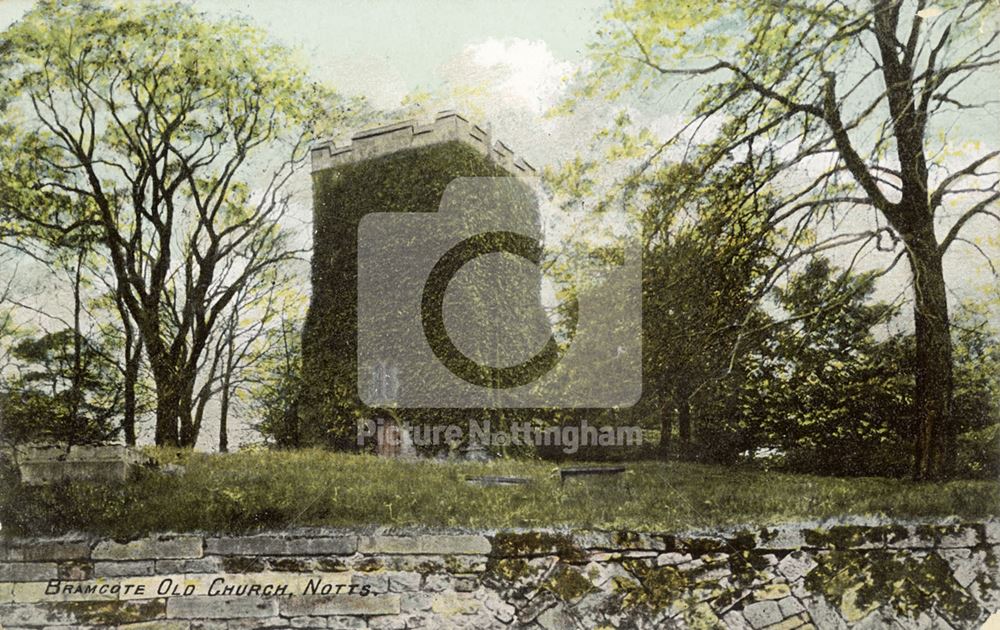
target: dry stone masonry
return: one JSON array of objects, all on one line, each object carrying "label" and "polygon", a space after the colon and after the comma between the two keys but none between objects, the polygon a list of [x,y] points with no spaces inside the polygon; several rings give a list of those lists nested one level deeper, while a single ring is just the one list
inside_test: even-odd
[{"label": "dry stone masonry", "polygon": [[741,629],[845,628],[977,628],[1000,607],[1000,522],[891,525],[803,525],[728,532],[724,535],[679,535],[594,531],[546,531],[435,533],[333,530],[302,530],[234,537],[191,534],[161,535],[127,542],[72,536],[54,539],[0,539],[0,624],[4,629],[61,627],[186,630],[232,630],[248,628],[528,628],[549,630],[577,628],[729,628]]}]

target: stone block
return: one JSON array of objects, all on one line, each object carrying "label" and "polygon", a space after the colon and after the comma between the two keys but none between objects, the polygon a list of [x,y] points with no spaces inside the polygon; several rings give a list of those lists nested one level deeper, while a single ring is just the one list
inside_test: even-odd
[{"label": "stone block", "polygon": [[367,585],[373,593],[385,593],[389,591],[389,578],[385,574],[379,573],[354,573],[351,578],[351,583],[358,585]]},{"label": "stone block", "polygon": [[[60,595],[47,595],[45,593],[48,582],[19,582],[9,585],[12,587],[11,600],[16,603],[22,603],[65,601],[67,597]],[[115,599],[115,596],[103,595],[100,599]],[[98,598],[95,596],[90,598],[82,597],[73,598],[74,600],[89,599],[94,599]]]},{"label": "stone block", "polygon": [[803,552],[795,552],[785,556],[778,564],[777,569],[789,582],[794,582],[805,576],[817,566],[816,561],[809,555]]},{"label": "stone block", "polygon": [[782,583],[771,583],[754,591],[753,594],[754,599],[759,601],[766,600],[780,600],[790,596],[790,588],[788,584]]},{"label": "stone block", "polygon": [[455,578],[454,583],[454,588],[456,592],[462,593],[473,592],[478,586],[478,582],[477,578],[464,576]]},{"label": "stone block", "polygon": [[71,611],[52,604],[11,604],[0,606],[0,618],[5,628],[16,626],[65,626],[76,622],[76,618]]},{"label": "stone block", "polygon": [[252,597],[181,596],[167,599],[167,617],[173,619],[178,618],[197,619],[201,618],[214,619],[227,619],[243,617],[272,617],[277,616],[278,604],[277,600]]},{"label": "stone block", "polygon": [[407,627],[405,619],[395,616],[377,616],[368,621],[368,627],[374,630],[406,630]]},{"label": "stone block", "polygon": [[536,618],[536,623],[541,626],[544,630],[576,630],[577,626],[575,619],[570,615],[566,611],[562,606],[555,606],[544,611]]},{"label": "stone block", "polygon": [[378,535],[360,538],[357,551],[368,554],[407,554],[430,555],[488,555],[492,547],[486,537],[475,535],[428,535],[406,536],[385,536]]},{"label": "stone block", "polygon": [[974,552],[969,549],[941,549],[937,552],[951,566],[955,580],[964,588],[968,587],[985,568],[987,559],[985,552],[981,551]]},{"label": "stone block", "polygon": [[391,592],[406,592],[419,591],[422,577],[419,573],[413,572],[390,572],[387,574],[388,580],[388,590]]},{"label": "stone block", "polygon": [[277,535],[209,538],[205,542],[206,554],[259,556],[263,555],[284,556],[340,555],[354,554],[358,549],[358,542],[355,536],[318,537],[289,537]]},{"label": "stone block", "polygon": [[181,620],[167,620],[158,620],[148,621],[119,625],[116,630],[194,630],[189,621]]},{"label": "stone block", "polygon": [[809,623],[809,618],[807,614],[802,613],[785,619],[779,623],[769,626],[767,630],[794,630],[800,628],[805,624]]},{"label": "stone block", "polygon": [[93,572],[94,577],[116,577],[139,576],[148,576],[154,574],[154,561],[150,560],[145,560],[141,561],[107,562],[95,562]]},{"label": "stone block", "polygon": [[620,560],[623,556],[623,552],[596,551],[598,552],[592,551],[587,554],[588,561],[593,562],[605,563]]},{"label": "stone block", "polygon": [[45,602],[0,607],[0,619],[9,626],[20,625],[45,627],[71,625],[75,628],[84,628],[88,627],[107,628],[125,624],[162,618],[165,612],[165,601],[160,598],[141,602],[99,601]]},{"label": "stone block", "polygon": [[90,558],[90,545],[85,541],[72,540],[62,541],[55,540],[51,541],[42,540],[40,541],[20,541],[13,543],[0,542],[0,561],[26,562],[80,560]]},{"label": "stone block", "polygon": [[943,548],[969,548],[974,547],[979,544],[980,540],[978,527],[971,525],[958,525],[954,529],[942,530],[939,535],[938,547]]},{"label": "stone block", "polygon": [[252,618],[230,619],[227,624],[227,630],[260,630],[264,629],[287,630],[289,626],[288,620],[280,617],[263,618],[257,617],[250,617]]},{"label": "stone block", "polygon": [[835,607],[828,603],[824,596],[820,594],[815,597],[809,598],[801,601],[813,623],[819,628],[834,630],[845,630],[849,627],[846,622],[836,609]]},{"label": "stone block", "polygon": [[453,586],[452,576],[448,575],[436,574],[432,574],[425,577],[422,590],[430,592],[439,592],[451,590]]},{"label": "stone block", "polygon": [[805,609],[799,601],[794,597],[789,596],[779,600],[777,602],[782,613],[786,617],[788,617],[805,612]]},{"label": "stone block", "polygon": [[[449,556],[417,555],[406,555],[394,554],[375,556],[363,556],[359,555],[360,559],[347,563],[358,571],[367,571],[384,569],[394,571],[428,573],[444,571],[455,573],[480,573],[485,571],[487,558],[479,555],[455,555]],[[362,568],[371,566],[375,568]]]},{"label": "stone block", "polygon": [[293,597],[281,600],[281,615],[286,616],[337,615],[389,615],[400,614],[400,595],[371,595],[367,596],[353,595],[341,595],[313,596],[305,596]]},{"label": "stone block", "polygon": [[805,541],[803,531],[799,528],[788,526],[780,526],[773,529],[767,529],[761,532],[760,538],[760,542],[757,548],[763,551],[771,551],[796,550],[800,549],[805,545]]},{"label": "stone block", "polygon": [[328,628],[340,630],[351,630],[355,629],[366,628],[367,626],[364,618],[360,617],[342,616],[327,616],[326,619]]},{"label": "stone block", "polygon": [[431,609],[434,613],[447,616],[471,614],[480,609],[481,605],[475,598],[467,594],[453,593],[443,593],[434,597],[431,604]]},{"label": "stone block", "polygon": [[405,593],[400,596],[400,606],[402,611],[409,612],[430,611],[434,596],[428,593],[417,592],[415,593]]},{"label": "stone block", "polygon": [[53,579],[58,577],[58,566],[54,563],[6,563],[0,563],[0,582],[24,582]]},{"label": "stone block", "polygon": [[887,539],[887,546],[891,549],[915,549],[930,548],[934,546],[936,542],[934,535],[923,528],[911,526],[902,525],[894,527]]},{"label": "stone block", "polygon": [[630,573],[625,570],[620,564],[612,563],[590,563],[584,567],[583,572],[594,585],[599,588],[603,587],[615,577],[633,579]]},{"label": "stone block", "polygon": [[218,573],[223,571],[223,566],[221,558],[217,557],[204,557],[206,558],[188,559],[164,559],[155,561],[155,572],[163,574],[211,573]]},{"label": "stone block", "polygon": [[740,611],[730,611],[724,615],[721,619],[724,625],[727,630],[752,630],[752,626],[747,622]]},{"label": "stone block", "polygon": [[746,606],[743,610],[743,615],[747,622],[755,629],[763,628],[767,626],[781,622],[784,618],[781,612],[779,605],[774,601],[760,601]]},{"label": "stone block", "polygon": [[990,545],[996,545],[1000,544],[1000,521],[994,520],[985,521],[984,528],[986,543]]},{"label": "stone block", "polygon": [[525,625],[529,624],[537,618],[540,614],[558,603],[555,595],[543,590],[518,611],[517,620],[520,624]]},{"label": "stone block", "polygon": [[[277,571],[298,572],[306,572],[314,570],[318,564],[318,559],[314,557],[280,556],[274,556],[272,557],[262,557],[270,568]],[[341,570],[346,569],[344,564]]]},{"label": "stone block", "polygon": [[120,560],[201,558],[203,542],[201,537],[192,535],[167,535],[140,539],[124,543],[120,543],[108,540],[99,542],[95,547],[91,556],[96,560]]}]

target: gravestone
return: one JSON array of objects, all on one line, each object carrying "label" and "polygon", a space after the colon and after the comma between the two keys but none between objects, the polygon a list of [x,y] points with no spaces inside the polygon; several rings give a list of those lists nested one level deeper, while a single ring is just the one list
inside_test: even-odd
[{"label": "gravestone", "polygon": [[135,471],[151,462],[150,458],[133,448],[122,445],[25,444],[13,447],[11,459],[16,463],[22,483],[33,485],[48,484],[64,480],[101,482],[124,481]]},{"label": "gravestone", "polygon": [[378,423],[376,429],[376,454],[381,457],[412,459],[417,457],[416,450],[409,431],[390,419],[383,422]]}]

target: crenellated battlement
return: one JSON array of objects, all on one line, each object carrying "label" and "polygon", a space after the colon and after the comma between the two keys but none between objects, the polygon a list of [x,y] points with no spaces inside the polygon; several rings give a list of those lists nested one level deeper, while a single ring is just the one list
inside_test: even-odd
[{"label": "crenellated battlement", "polygon": [[506,170],[516,175],[532,175],[536,170],[524,160],[515,156],[512,150],[500,141],[494,142],[487,131],[453,111],[443,111],[438,113],[434,121],[428,124],[419,124],[415,119],[361,131],[352,136],[350,144],[338,147],[331,141],[319,142],[311,148],[312,172],[367,160],[404,150],[455,141],[468,145]]}]

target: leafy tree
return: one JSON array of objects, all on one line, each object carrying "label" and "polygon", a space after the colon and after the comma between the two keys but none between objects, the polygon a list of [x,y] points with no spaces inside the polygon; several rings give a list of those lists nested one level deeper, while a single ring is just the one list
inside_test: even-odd
[{"label": "leafy tree", "polygon": [[[772,227],[833,225],[813,250],[852,244],[860,248],[894,250],[908,261],[912,275],[915,330],[915,476],[926,479],[947,472],[954,450],[952,341],[942,256],[962,238],[962,229],[979,221],[1000,220],[995,206],[1000,196],[996,171],[987,167],[1000,153],[976,142],[955,153],[953,127],[989,105],[976,90],[1000,62],[1000,34],[988,24],[997,17],[997,4],[984,0],[947,0],[929,6],[922,0],[877,0],[817,5],[782,1],[692,3],[634,0],[614,4],[594,46],[595,68],[582,81],[576,99],[602,95],[613,100],[634,91],[676,88],[675,80],[694,79],[701,93],[688,126],[662,144],[652,143],[638,169],[623,180],[626,193],[640,173],[669,153],[669,147],[689,145],[684,156],[698,169],[708,173],[738,154],[757,155],[757,190],[773,191],[774,198],[760,211]],[[956,210],[947,226],[948,205]],[[871,224],[859,232],[850,226]]]},{"label": "leafy tree", "polygon": [[759,293],[767,290],[775,274],[774,261],[768,248],[770,244],[753,215],[732,211],[743,186],[750,184],[745,165],[735,165],[709,182],[703,182],[695,196],[690,196],[692,180],[702,176],[683,163],[663,170],[642,214],[646,245],[643,282],[644,312],[650,314],[644,327],[645,391],[660,399],[661,436],[660,451],[667,454],[674,416],[677,420],[681,453],[690,454],[694,398],[710,393],[715,383],[730,376],[739,359],[752,348],[760,335],[753,332],[764,323],[758,312]]},{"label": "leafy tree", "polygon": [[93,213],[110,266],[123,323],[134,323],[156,385],[156,443],[193,446],[196,435],[193,412],[197,374],[215,330],[240,289],[256,276],[296,255],[282,220],[288,206],[290,180],[307,159],[309,138],[326,131],[317,125],[340,122],[346,110],[321,89],[307,83],[289,51],[267,41],[261,32],[238,19],[211,20],[187,5],[48,1],[43,1],[0,37],[0,51],[9,79],[0,97],[16,130],[13,145],[26,170],[41,174],[35,187],[74,197]]},{"label": "leafy tree", "polygon": [[1000,474],[1000,337],[990,317],[995,301],[1000,295],[1000,289],[992,287],[993,296],[987,294],[986,299],[965,302],[957,314],[955,389],[955,413],[958,435],[958,471],[964,475],[993,478]]},{"label": "leafy tree", "polygon": [[774,291],[778,308],[796,319],[791,325],[775,329],[764,351],[754,357],[742,397],[741,411],[756,432],[757,445],[777,447],[786,453],[788,466],[804,471],[838,475],[879,474],[899,475],[905,472],[909,457],[905,444],[912,436],[910,419],[912,383],[902,368],[913,357],[907,337],[898,334],[879,339],[877,327],[890,321],[897,310],[890,304],[869,302],[874,289],[874,274],[855,274],[834,268],[825,258],[812,259],[785,287]]},{"label": "leafy tree", "polygon": [[78,331],[68,328],[19,341],[11,351],[18,367],[18,375],[7,382],[0,400],[0,423],[5,439],[17,442],[36,440],[81,444],[105,441],[119,432],[115,416],[120,413],[121,385],[114,362],[108,358],[106,350],[90,339],[82,338]]},{"label": "leafy tree", "polygon": [[299,405],[302,386],[301,363],[301,318],[296,316],[301,310],[278,310],[277,326],[268,329],[260,356],[251,369],[247,381],[246,398],[249,409],[258,420],[256,429],[269,441],[280,447],[298,447],[303,445]]}]

